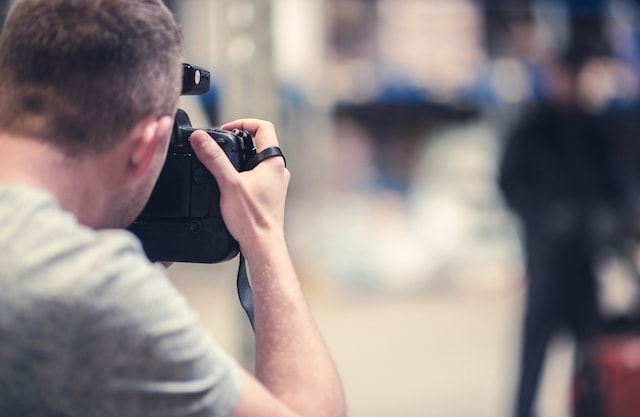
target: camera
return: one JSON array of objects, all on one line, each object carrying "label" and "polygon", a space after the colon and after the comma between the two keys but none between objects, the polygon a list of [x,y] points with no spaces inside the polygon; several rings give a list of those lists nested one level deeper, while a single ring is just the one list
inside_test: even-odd
[{"label": "camera", "polygon": [[[167,261],[201,263],[215,263],[224,261],[235,257],[239,251],[238,243],[229,233],[223,221],[220,210],[220,193],[215,179],[194,154],[188,139],[195,130],[204,130],[212,139],[218,143],[238,171],[245,170],[247,161],[256,154],[253,139],[249,133],[240,130],[228,131],[215,128],[197,129],[192,127],[187,112],[178,108],[175,118],[166,160],[155,186],[146,205],[138,217],[127,229],[140,239],[147,257],[153,261]],[[210,73],[202,68],[188,64],[184,64],[182,95],[199,95],[208,92],[210,84]]]}]

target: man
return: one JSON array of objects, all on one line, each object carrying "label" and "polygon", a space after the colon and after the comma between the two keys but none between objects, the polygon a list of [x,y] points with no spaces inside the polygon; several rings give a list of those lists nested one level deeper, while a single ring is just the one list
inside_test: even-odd
[{"label": "man", "polygon": [[[527,109],[519,121],[507,135],[498,180],[505,200],[522,225],[527,279],[524,314],[521,330],[520,359],[513,417],[530,417],[534,415],[538,390],[546,361],[548,345],[558,334],[567,333],[576,344],[575,373],[581,368],[584,355],[601,331],[602,317],[598,302],[598,265],[600,257],[605,253],[612,237],[605,233],[605,218],[615,220],[621,229],[629,227],[622,215],[632,211],[626,199],[626,187],[620,177],[621,160],[617,145],[625,137],[610,114],[588,111],[583,104],[577,80],[588,60],[573,61],[574,51],[570,51],[551,72],[556,89],[550,89],[549,98]],[[587,407],[588,416],[597,415],[598,405],[594,402]]]},{"label": "man", "polygon": [[[0,41],[0,303],[0,416],[232,416],[236,417],[311,416],[345,416],[344,398],[337,372],[304,301],[288,252],[283,231],[285,197],[290,175],[281,158],[268,158],[251,171],[238,174],[222,150],[201,130],[190,137],[195,153],[220,183],[222,215],[247,259],[253,284],[256,343],[256,377],[243,370],[211,341],[168,280],[161,266],[148,263],[135,236],[119,229],[129,224],[141,210],[163,165],[181,84],[180,32],[171,14],[159,0],[18,0],[9,13]],[[257,120],[238,120],[222,127],[246,129],[254,136],[258,150],[279,144],[272,124]]]}]

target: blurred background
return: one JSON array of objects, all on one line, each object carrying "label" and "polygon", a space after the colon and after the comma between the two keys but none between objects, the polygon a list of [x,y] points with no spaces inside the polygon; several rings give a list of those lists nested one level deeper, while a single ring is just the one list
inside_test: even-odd
[{"label": "blurred background", "polygon": [[[512,415],[518,384],[522,320],[527,296],[525,231],[520,213],[507,201],[500,175],[520,179],[515,189],[565,183],[567,191],[582,185],[565,180],[573,175],[568,166],[582,165],[576,176],[598,178],[601,171],[614,167],[616,183],[624,188],[625,202],[635,200],[635,126],[638,92],[638,58],[637,3],[628,1],[306,0],[182,0],[169,2],[183,25],[187,61],[210,68],[215,86],[207,96],[183,98],[195,125],[214,125],[240,117],[258,117],[275,121],[292,176],[287,213],[287,236],[302,284],[343,377],[351,417],[491,417]],[[613,163],[597,150],[589,161],[587,139],[558,150],[549,145],[550,153],[565,153],[565,158],[538,157],[543,174],[501,172],[507,141],[537,106],[560,102],[578,108],[589,117],[606,117],[612,143],[630,142],[613,151]],[[234,295],[236,260],[217,266],[177,265],[169,270],[177,286],[183,290],[217,338],[250,368],[252,357],[251,334]],[[540,416],[571,416],[571,386],[576,346],[571,335],[560,332],[549,343],[535,404]],[[599,300],[628,305],[636,289],[621,261],[600,254],[593,262],[600,282],[606,277],[608,285],[600,287]],[[520,153],[534,155],[544,142]]]},{"label": "blurred background", "polygon": [[[185,38],[185,60],[211,69],[214,87],[205,97],[185,97],[180,105],[190,113],[194,125],[210,126],[244,116],[274,120],[292,175],[287,211],[287,236],[303,287],[343,377],[351,417],[491,417],[512,415],[517,390],[523,313],[527,296],[525,232],[519,213],[511,209],[500,186],[501,165],[509,136],[537,105],[579,95],[579,105],[590,115],[634,115],[638,95],[636,6],[634,2],[573,1],[361,0],[179,0],[168,3],[181,21]],[[238,305],[234,285],[237,259],[217,266],[175,265],[170,274],[216,337],[246,366],[252,367],[252,334]],[[541,416],[569,417],[575,344],[569,334],[561,333],[550,342],[535,406]],[[618,300],[628,298],[633,286],[621,284],[610,290]],[[547,165],[550,185],[571,174]],[[599,276],[626,276],[602,260]],[[623,178],[630,194],[634,191],[632,163]],[[525,173],[520,187],[537,179]],[[600,155],[588,163],[609,164]]]},{"label": "blurred background", "polygon": [[[637,185],[636,138],[639,42],[635,1],[364,0],[166,0],[183,26],[186,61],[212,70],[213,88],[205,96],[180,98],[195,127],[215,126],[241,116],[274,120],[292,177],[287,206],[287,236],[302,285],[342,375],[351,417],[491,417],[512,415],[517,388],[522,323],[527,293],[525,222],[505,189],[526,194],[527,186],[546,188],[559,183],[561,191],[571,195],[573,166],[581,165],[580,178],[601,178],[600,168],[610,174],[616,196],[598,202],[597,230],[606,229],[620,207],[635,207]],[[236,259],[217,265],[174,264],[168,272],[217,340],[247,366],[252,367],[252,334],[235,295]],[[525,173],[502,170],[507,143],[534,110],[551,102],[575,109],[589,120],[605,118],[607,154],[597,151],[580,161],[588,144],[578,138]],[[550,343],[536,402],[540,416],[569,417],[575,342],[561,331]],[[598,303],[610,309],[625,309],[634,302],[635,288],[627,254],[617,255],[603,249],[590,258],[598,283]],[[547,146],[542,143],[519,151],[520,156],[534,155]],[[558,221],[575,215],[561,212],[547,216]],[[540,130],[539,138],[560,142]],[[588,194],[589,183],[576,186]],[[542,193],[533,198],[551,199]],[[565,159],[552,156],[564,152]]]}]

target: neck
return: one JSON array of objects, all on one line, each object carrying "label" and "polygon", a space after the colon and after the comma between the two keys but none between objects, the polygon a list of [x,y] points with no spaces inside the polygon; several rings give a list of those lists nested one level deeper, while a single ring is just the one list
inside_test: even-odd
[{"label": "neck", "polygon": [[105,164],[97,157],[83,157],[71,158],[65,155],[57,148],[44,142],[30,139],[0,136],[0,183],[8,183],[21,184],[40,189],[49,193],[55,198],[63,209],[75,215],[79,222],[93,228],[100,228],[107,211],[108,189],[104,175],[100,173],[100,167]]}]

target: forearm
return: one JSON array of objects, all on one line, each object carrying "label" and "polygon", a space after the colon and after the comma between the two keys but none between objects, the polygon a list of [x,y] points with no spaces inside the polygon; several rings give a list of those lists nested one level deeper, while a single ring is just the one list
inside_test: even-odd
[{"label": "forearm", "polygon": [[340,417],[345,415],[345,402],[341,382],[334,364],[306,303],[284,241],[281,239],[275,242],[271,239],[267,250],[254,252],[248,261],[254,295],[254,313],[256,340],[256,377],[277,397],[302,416],[323,416]]},{"label": "forearm", "polygon": [[[283,233],[285,201],[290,175],[283,158],[267,158],[251,170],[238,172],[218,145],[212,142],[204,131],[196,131],[190,136],[191,144],[198,157],[216,178],[220,189],[220,206],[225,223],[240,245],[248,264],[254,299],[254,325],[256,336],[256,378],[243,371],[244,388],[243,393],[233,413],[234,417],[296,416],[313,417],[343,417],[345,413],[345,401],[339,376],[305,301],[287,249]],[[256,147],[259,151],[279,146],[273,124],[255,119],[243,119],[222,125],[223,130],[241,129],[253,135]]]}]

